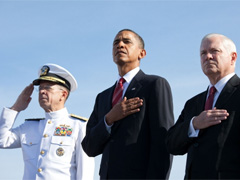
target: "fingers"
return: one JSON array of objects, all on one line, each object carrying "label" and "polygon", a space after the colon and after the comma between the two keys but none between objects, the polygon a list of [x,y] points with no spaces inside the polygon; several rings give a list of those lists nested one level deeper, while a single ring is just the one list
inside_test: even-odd
[{"label": "fingers", "polygon": [[125,96],[122,102],[124,102],[124,104],[126,104],[128,106],[136,105],[140,105],[141,106],[143,102],[143,100],[138,97],[129,99],[127,101],[127,99]]},{"label": "fingers", "polygon": [[214,108],[215,109],[204,111],[200,114],[200,115],[193,119],[193,125],[195,129],[202,129],[215,125],[219,124],[223,121],[221,120],[226,120],[229,115],[229,114],[226,110],[222,109],[218,109]]},{"label": "fingers", "polygon": [[23,91],[24,94],[27,95],[31,95],[34,89],[34,87],[32,83],[26,87],[25,88]]},{"label": "fingers", "polygon": [[31,95],[33,91],[33,88],[34,90],[33,84],[31,84],[26,87],[24,89],[18,97],[15,103],[15,104],[10,108],[19,112],[26,109],[31,101],[32,97],[31,99]]},{"label": "fingers", "polygon": [[215,116],[213,117],[209,117],[209,121],[220,121],[228,119],[227,118],[227,116]]},{"label": "fingers", "polygon": [[125,96],[122,102],[122,106],[123,106],[125,110],[131,111],[134,110],[143,105],[143,100],[138,97],[134,98],[133,98],[126,100],[126,98]]},{"label": "fingers", "polygon": [[133,109],[139,107],[143,105],[143,100],[138,98],[134,99],[136,98],[132,99],[128,99],[130,100],[126,101],[126,105],[129,109]]},{"label": "fingers", "polygon": [[216,125],[221,123],[223,121],[218,120],[220,121],[209,121],[206,125],[206,127],[208,127]]},{"label": "fingers", "polygon": [[138,97],[129,99],[127,101],[126,96],[121,103],[122,110],[122,114],[124,118],[125,117],[132,114],[140,111],[140,110],[139,106],[140,108],[143,104],[143,100]]},{"label": "fingers", "polygon": [[227,118],[229,115],[229,113],[225,110],[219,109],[221,110],[215,109],[211,110],[206,111],[206,117],[211,121],[219,121],[227,119]]},{"label": "fingers", "polygon": [[124,117],[125,117],[129,115],[133,114],[140,111],[140,108],[136,108],[134,109],[128,109],[124,111]]}]

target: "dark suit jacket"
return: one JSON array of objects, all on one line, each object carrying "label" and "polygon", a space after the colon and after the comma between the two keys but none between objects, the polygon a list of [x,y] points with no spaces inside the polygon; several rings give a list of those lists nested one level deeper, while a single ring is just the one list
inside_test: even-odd
[{"label": "dark suit jacket", "polygon": [[226,84],[217,100],[215,106],[219,109],[225,109],[230,113],[229,117],[220,124],[201,130],[197,138],[188,138],[188,132],[190,121],[194,116],[198,116],[204,109],[206,99],[207,91],[200,94],[187,101],[183,110],[176,123],[169,131],[167,135],[167,145],[169,152],[175,155],[182,155],[188,152],[187,159],[185,179],[240,179],[240,107],[240,80],[235,74]]},{"label": "dark suit jacket", "polygon": [[90,156],[96,156],[102,153],[102,160],[99,174],[102,179],[148,179],[152,178],[157,179],[164,179],[166,176],[171,164],[170,160],[170,156],[166,149],[165,140],[167,130],[172,126],[174,121],[173,114],[173,110],[171,90],[167,81],[161,77],[150,75],[146,75],[140,70],[130,83],[125,95],[129,99],[135,97],[139,97],[143,99],[143,105],[140,109],[140,112],[131,115],[117,122],[115,122],[111,129],[111,135],[107,131],[104,122],[104,117],[111,109],[111,101],[115,85],[97,95],[94,108],[87,125],[87,132],[82,144],[84,151]]}]

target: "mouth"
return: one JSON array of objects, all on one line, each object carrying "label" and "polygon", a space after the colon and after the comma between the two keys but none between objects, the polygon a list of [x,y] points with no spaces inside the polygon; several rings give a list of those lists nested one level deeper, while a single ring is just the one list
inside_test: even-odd
[{"label": "mouth", "polygon": [[48,99],[45,97],[41,97],[40,96],[39,100],[43,101]]},{"label": "mouth", "polygon": [[116,52],[115,55],[115,56],[119,54],[128,54],[125,52],[120,50]]},{"label": "mouth", "polygon": [[212,61],[206,61],[204,64],[204,66],[215,66],[216,64],[216,62]]},{"label": "mouth", "polygon": [[209,67],[210,66],[211,67],[217,65],[214,63],[206,63],[205,66]]}]

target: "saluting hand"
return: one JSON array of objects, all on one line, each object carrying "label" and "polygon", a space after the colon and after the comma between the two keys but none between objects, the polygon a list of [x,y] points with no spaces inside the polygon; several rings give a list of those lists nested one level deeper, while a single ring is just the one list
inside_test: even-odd
[{"label": "saluting hand", "polygon": [[204,129],[221,123],[222,120],[226,120],[229,115],[228,111],[223,109],[218,109],[214,108],[215,109],[203,111],[200,115],[195,117],[193,120],[193,125],[195,129]]},{"label": "saluting hand", "polygon": [[127,100],[127,99],[125,96],[124,99],[115,105],[108,114],[107,113],[105,117],[107,125],[111,125],[115,122],[121,119],[122,119],[127,116],[140,111],[140,108],[143,104],[143,100],[138,97],[132,98]]},{"label": "saluting hand", "polygon": [[11,108],[12,109],[19,112],[26,109],[28,106],[32,98],[31,97],[34,87],[32,83],[29,86],[25,87],[25,88],[22,92],[18,97],[15,103]]}]

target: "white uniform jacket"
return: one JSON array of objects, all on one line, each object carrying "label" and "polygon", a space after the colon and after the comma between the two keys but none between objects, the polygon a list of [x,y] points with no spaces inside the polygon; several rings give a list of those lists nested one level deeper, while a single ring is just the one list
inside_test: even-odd
[{"label": "white uniform jacket", "polygon": [[22,148],[24,163],[24,171],[23,180],[30,180],[34,179],[39,180],[48,180],[52,179],[65,180],[89,180],[93,179],[94,171],[94,159],[87,156],[83,150],[81,144],[81,142],[85,134],[86,123],[79,119],[70,116],[66,108],[64,108],[58,111],[49,113],[45,113],[45,119],[25,121],[22,125],[12,129],[15,120],[18,114],[18,112],[4,107],[0,119],[0,148]]}]

